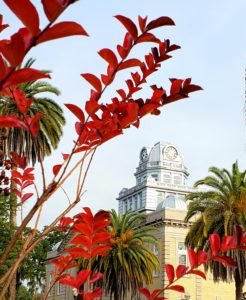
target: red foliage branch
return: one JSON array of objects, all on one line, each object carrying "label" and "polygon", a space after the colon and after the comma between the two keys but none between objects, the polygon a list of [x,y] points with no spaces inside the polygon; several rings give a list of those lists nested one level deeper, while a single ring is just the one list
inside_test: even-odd
[{"label": "red foliage branch", "polygon": [[169,284],[162,289],[155,289],[152,293],[146,288],[140,288],[139,291],[148,300],[161,300],[168,299],[160,295],[166,290],[172,290],[183,293],[186,291],[183,286],[174,284],[181,278],[189,274],[194,274],[206,279],[206,274],[197,268],[202,265],[207,264],[212,261],[216,261],[221,263],[226,266],[236,268],[238,264],[226,253],[230,250],[246,250],[246,231],[243,231],[241,227],[236,225],[234,228],[234,232],[233,236],[223,236],[222,242],[218,234],[209,234],[210,247],[210,251],[206,252],[202,250],[196,252],[192,249],[188,249],[188,254],[190,265],[190,267],[182,265],[178,265],[176,269],[170,264],[165,264],[165,270],[169,283]]},{"label": "red foliage branch", "polygon": [[[200,87],[192,84],[190,79],[171,79],[171,86],[169,94],[161,87],[152,86],[152,96],[147,100],[133,98],[136,92],[140,90],[148,77],[160,68],[162,62],[171,57],[168,53],[180,47],[176,45],[171,45],[168,40],[162,42],[150,31],[161,26],[175,25],[169,17],[161,17],[148,23],[146,18],[139,17],[138,22],[139,28],[133,21],[126,17],[118,15],[116,17],[127,30],[123,43],[117,46],[117,54],[110,49],[105,48],[99,51],[99,55],[107,62],[107,69],[106,74],[101,74],[100,79],[95,75],[86,73],[81,76],[92,85],[90,98],[85,105],[85,110],[73,104],[66,104],[67,108],[78,118],[75,127],[78,137],[71,153],[63,156],[64,162],[53,167],[54,176],[60,175],[59,179],[54,178],[51,183],[46,186],[44,168],[40,159],[43,181],[43,191],[20,225],[0,258],[0,263],[4,262],[21,233],[39,209],[62,184],[71,175],[72,171],[66,172],[73,153],[85,152],[84,157],[72,168],[73,172],[78,166],[82,166],[85,158],[90,154],[93,159],[94,151],[97,147],[113,137],[117,136],[132,125],[138,127],[142,117],[148,113],[156,115],[160,113],[159,108],[164,105],[188,97],[189,93],[200,90]],[[17,66],[22,63],[25,56],[31,48],[41,43],[58,38],[74,35],[87,35],[86,31],[78,24],[74,22],[66,22],[54,23],[63,11],[70,5],[76,1],[72,0],[42,0],[44,12],[49,22],[44,29],[40,29],[39,20],[39,15],[34,5],[28,0],[19,1],[5,0],[6,4],[25,26],[19,30],[8,39],[0,40],[0,93],[12,97],[16,104],[21,116],[13,115],[0,116],[0,128],[13,127],[21,128],[30,132],[36,146],[36,141],[39,131],[39,121],[42,115],[37,114],[30,118],[28,111],[32,103],[32,99],[27,99],[24,94],[20,91],[19,86],[23,82],[36,80],[47,76],[46,74],[31,68],[17,70]],[[104,91],[115,79],[118,71],[138,66],[140,72],[131,73],[131,78],[126,81],[127,89],[121,89],[117,91],[120,97],[115,97],[106,103],[99,103]],[[144,42],[153,42],[159,46],[152,49],[150,53],[146,55],[144,61],[134,58],[127,58],[134,46]],[[75,200],[60,216],[64,216],[80,199],[83,185],[88,169],[86,171]],[[20,254],[19,263],[31,248],[31,242]],[[4,30],[8,25],[2,23],[2,16],[0,16],[0,30]],[[10,272],[12,276],[19,264],[14,264]],[[7,278],[5,274],[0,280],[0,285]],[[0,296],[4,293],[4,288]],[[18,174],[17,179],[21,178]]]},{"label": "red foliage branch", "polygon": [[[111,236],[107,231],[107,228],[110,223],[110,217],[108,212],[104,211],[100,211],[96,214],[94,216],[89,208],[84,208],[84,212],[78,214],[72,218],[68,217],[62,218],[60,222],[60,230],[67,230],[69,227],[69,232],[73,233],[73,237],[69,242],[69,246],[65,249],[68,255],[59,257],[51,260],[51,263],[55,265],[57,271],[53,272],[54,277],[51,284],[45,295],[44,299],[46,299],[49,292],[53,285],[58,281],[63,284],[68,285],[74,288],[76,293],[83,295],[84,300],[94,299],[102,296],[102,289],[97,287],[93,287],[94,283],[103,278],[103,274],[91,271],[91,260],[97,256],[105,256],[110,249],[109,240]],[[68,269],[78,266],[78,259],[83,257],[87,261],[88,265],[87,269],[80,270],[76,276],[65,273]],[[82,286],[86,283],[87,281],[87,286]]]}]

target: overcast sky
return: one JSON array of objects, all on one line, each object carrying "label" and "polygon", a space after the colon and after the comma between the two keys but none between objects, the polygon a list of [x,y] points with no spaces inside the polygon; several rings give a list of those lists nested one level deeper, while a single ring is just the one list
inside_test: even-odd
[{"label": "overcast sky", "polygon": [[[103,47],[114,49],[117,44],[122,42],[124,31],[123,27],[113,16],[119,14],[127,16],[136,21],[138,15],[147,16],[151,19],[161,16],[169,16],[176,22],[176,27],[162,28],[154,31],[163,38],[169,38],[171,42],[181,45],[181,49],[173,53],[173,58],[167,61],[161,71],[151,78],[149,84],[155,82],[169,89],[168,78],[181,78],[192,77],[193,82],[202,86],[204,91],[193,93],[189,99],[179,101],[163,108],[160,117],[148,116],[143,120],[139,129],[132,128],[123,135],[107,143],[99,149],[92,165],[86,185],[87,192],[76,210],[84,206],[91,206],[93,210],[117,208],[116,196],[123,187],[132,187],[135,183],[133,174],[138,164],[139,152],[144,145],[150,147],[159,141],[169,141],[178,147],[184,155],[185,163],[190,173],[189,184],[207,175],[208,168],[212,165],[230,168],[233,162],[239,159],[241,167],[245,169],[246,159],[246,148],[244,114],[244,95],[245,87],[244,80],[246,53],[245,20],[246,2],[242,0],[226,0],[208,1],[155,0],[93,1],[76,2],[60,19],[77,21],[86,29],[90,37],[73,37],[42,44],[31,52],[29,56],[37,58],[36,68],[53,70],[52,84],[60,88],[62,95],[56,99],[58,103],[73,103],[83,106],[88,97],[89,85],[80,77],[80,73],[94,73],[98,75],[105,72],[106,63],[96,54]],[[76,119],[65,109],[67,124],[64,130],[64,137],[58,149],[45,163],[48,174],[56,159],[59,162],[61,152],[67,152],[70,148],[74,130],[73,124]],[[63,194],[60,194],[46,206],[46,211],[41,220],[41,226],[49,223],[55,216],[56,212],[67,204]],[[19,22],[1,2],[0,10],[6,23],[12,24],[12,29],[6,30],[5,35],[21,26]],[[119,77],[117,85],[112,87],[104,96],[109,97],[115,96],[115,88],[123,85],[123,81],[129,77],[125,73]],[[143,57],[150,44],[142,50],[139,46],[134,53]],[[74,191],[74,179],[66,188],[68,195]],[[148,87],[142,95],[149,96]],[[46,19],[42,17],[42,26],[46,24]],[[39,1],[34,2],[41,9]]]}]

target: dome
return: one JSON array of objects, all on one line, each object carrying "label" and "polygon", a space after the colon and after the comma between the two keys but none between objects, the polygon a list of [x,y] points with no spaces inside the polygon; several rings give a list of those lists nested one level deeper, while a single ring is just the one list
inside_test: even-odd
[{"label": "dome", "polygon": [[169,208],[174,209],[186,211],[187,210],[187,206],[185,201],[184,200],[182,196],[172,195],[168,195],[165,199],[158,204],[156,210],[161,210],[165,208]]}]

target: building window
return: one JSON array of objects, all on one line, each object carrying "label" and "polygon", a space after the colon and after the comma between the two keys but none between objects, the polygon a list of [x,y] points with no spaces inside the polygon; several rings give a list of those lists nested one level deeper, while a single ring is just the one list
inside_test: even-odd
[{"label": "building window", "polygon": [[61,295],[62,293],[62,287],[59,281],[57,281],[57,295]]},{"label": "building window", "polygon": [[183,265],[187,266],[188,265],[187,252],[185,244],[182,242],[178,242],[178,263],[179,265]]},{"label": "building window", "polygon": [[181,176],[179,175],[174,175],[174,184],[177,185],[181,185]]},{"label": "building window", "polygon": [[[158,245],[153,245],[153,246],[152,250],[155,255],[158,256],[159,254],[159,250],[157,246]],[[153,277],[159,277],[159,273],[157,269],[156,268],[153,272]]]},{"label": "building window", "polygon": [[134,195],[134,210],[137,210],[138,208],[138,200],[137,195]]},{"label": "building window", "polygon": [[50,289],[52,282],[52,275],[50,272],[48,279],[49,277],[48,282],[48,287],[49,291],[48,296],[51,296],[52,290],[53,289]]},{"label": "building window", "polygon": [[155,181],[158,181],[158,174],[151,174],[151,177],[155,179]]},{"label": "building window", "polygon": [[164,176],[164,182],[167,183],[171,183],[171,174],[169,173],[164,173],[163,178]]},{"label": "building window", "polygon": [[153,252],[157,257],[159,254],[159,250],[157,246],[158,245],[153,245]]},{"label": "building window", "polygon": [[133,207],[132,208],[133,204],[132,206],[133,202],[132,204],[132,198],[129,198],[129,210],[131,211]]},{"label": "building window", "polygon": [[140,193],[138,194],[139,202],[139,207],[140,209],[143,208],[143,204],[142,193]]},{"label": "building window", "polygon": [[128,209],[128,207],[127,198],[124,202],[124,213],[126,213]]}]

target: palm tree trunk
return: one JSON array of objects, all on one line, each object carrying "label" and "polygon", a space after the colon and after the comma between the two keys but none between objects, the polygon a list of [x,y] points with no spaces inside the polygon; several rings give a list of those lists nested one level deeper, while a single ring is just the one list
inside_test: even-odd
[{"label": "palm tree trunk", "polygon": [[234,277],[235,282],[236,298],[234,299],[238,300],[242,300],[243,298],[243,292],[244,280],[241,279],[238,268],[235,270]]},{"label": "palm tree trunk", "polygon": [[[17,224],[17,197],[12,191],[10,194],[10,219],[9,217],[10,226],[11,230],[10,231],[11,235],[13,235],[15,231]],[[16,296],[17,280],[17,274],[15,274],[10,284],[9,289],[9,299],[11,300],[15,300]],[[11,190],[16,187],[15,184],[16,183],[11,182]]]}]

